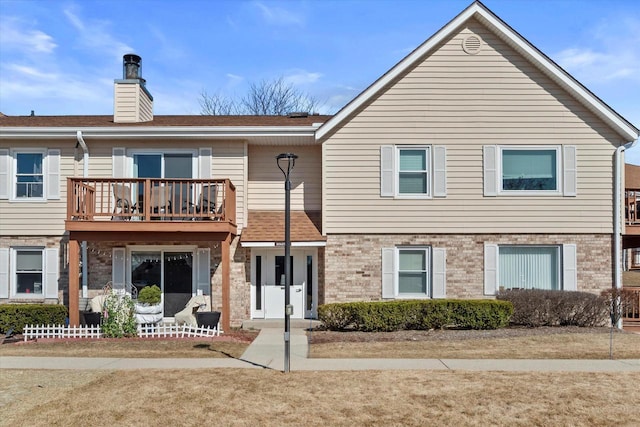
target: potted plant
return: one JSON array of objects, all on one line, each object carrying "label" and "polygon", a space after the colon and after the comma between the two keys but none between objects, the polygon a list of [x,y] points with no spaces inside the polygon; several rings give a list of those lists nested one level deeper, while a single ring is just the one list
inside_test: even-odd
[{"label": "potted plant", "polygon": [[161,289],[156,285],[151,285],[143,288],[139,291],[137,301],[135,305],[136,322],[142,324],[156,323],[162,320]]}]

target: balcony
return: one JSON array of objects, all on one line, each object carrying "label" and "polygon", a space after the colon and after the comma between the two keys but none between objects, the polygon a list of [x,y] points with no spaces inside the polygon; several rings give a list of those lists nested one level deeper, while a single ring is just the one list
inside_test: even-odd
[{"label": "balcony", "polygon": [[108,232],[113,233],[144,232],[165,233],[186,232],[227,233],[236,234],[236,195],[234,185],[227,179],[177,179],[133,178],[68,178],[68,193],[65,229],[72,233],[95,233]]}]

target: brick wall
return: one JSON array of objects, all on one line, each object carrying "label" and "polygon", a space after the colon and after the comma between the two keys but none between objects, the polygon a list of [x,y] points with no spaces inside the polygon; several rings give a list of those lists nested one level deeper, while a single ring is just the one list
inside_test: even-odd
[{"label": "brick wall", "polygon": [[446,270],[447,280],[447,296],[454,298],[483,298],[484,264],[484,243],[507,244],[577,244],[577,270],[578,290],[597,293],[604,289],[612,286],[614,273],[612,235],[574,235],[552,235],[534,234],[512,235],[470,234],[468,235],[328,235],[325,251],[325,264],[324,294],[318,299],[325,303],[352,301],[381,300],[381,248],[417,245],[445,248],[447,252]]}]

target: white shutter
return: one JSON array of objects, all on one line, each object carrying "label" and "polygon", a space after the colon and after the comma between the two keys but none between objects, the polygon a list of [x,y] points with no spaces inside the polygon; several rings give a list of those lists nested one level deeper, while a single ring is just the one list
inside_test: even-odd
[{"label": "white shutter", "polygon": [[432,278],[432,298],[446,298],[446,249],[442,248],[432,248],[432,263],[433,267]]},{"label": "white shutter", "polygon": [[197,290],[202,291],[203,295],[210,295],[211,291],[210,264],[210,248],[199,248],[196,255],[197,257],[196,284]]},{"label": "white shutter", "polygon": [[496,196],[498,191],[498,175],[497,166],[499,161],[498,156],[499,151],[497,146],[483,146],[483,169],[484,191],[484,196]]},{"label": "white shutter", "polygon": [[396,252],[395,248],[382,248],[382,299],[390,299],[395,297],[395,256]]},{"label": "white shutter", "polygon": [[61,153],[59,149],[49,149],[47,155],[47,193],[46,195],[47,199],[57,200],[60,199],[60,161]]},{"label": "white shutter", "polygon": [[11,158],[9,155],[9,149],[0,149],[0,199],[9,199],[10,192],[11,188],[10,169],[10,162]]},{"label": "white shutter", "polygon": [[10,257],[10,253],[8,248],[0,248],[0,299],[5,299],[9,298],[9,273]]},{"label": "white shutter", "polygon": [[393,197],[395,194],[395,163],[394,161],[395,147],[391,145],[384,145],[380,147],[380,180],[381,184],[380,195],[382,197]]},{"label": "white shutter", "polygon": [[212,177],[211,171],[212,167],[212,148],[199,148],[199,178],[208,179]]},{"label": "white shutter", "polygon": [[44,250],[44,259],[45,257],[44,286],[45,298],[58,299],[59,262],[59,248],[48,248]]},{"label": "white shutter", "polygon": [[433,158],[433,162],[434,176],[433,180],[434,184],[433,193],[433,197],[446,197],[447,193],[446,168],[446,147],[442,146],[434,146],[433,149],[434,153]]},{"label": "white shutter", "polygon": [[485,244],[484,249],[484,295],[495,295],[499,287],[498,284],[498,258],[499,254],[498,245],[494,244]]},{"label": "white shutter", "polygon": [[563,146],[563,172],[564,176],[563,183],[563,192],[564,196],[577,196],[577,157],[576,146]]},{"label": "white shutter", "polygon": [[114,178],[124,178],[126,169],[126,149],[119,147],[114,147],[112,150],[112,173]]},{"label": "white shutter", "polygon": [[575,244],[566,244],[562,246],[563,252],[562,267],[563,265],[563,290],[570,291],[577,291],[577,248]]},{"label": "white shutter", "polygon": [[126,248],[118,247],[112,249],[112,289],[125,289],[126,279]]}]

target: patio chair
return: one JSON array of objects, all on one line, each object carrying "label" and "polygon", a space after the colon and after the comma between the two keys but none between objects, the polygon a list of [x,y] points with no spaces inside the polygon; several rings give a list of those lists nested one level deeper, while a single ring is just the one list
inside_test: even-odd
[{"label": "patio chair", "polygon": [[[150,204],[150,208],[152,213],[172,213],[171,202],[171,188],[168,186],[156,186],[151,188]],[[153,219],[166,219],[163,217],[157,217]]]},{"label": "patio chair", "polygon": [[196,210],[202,217],[207,218],[214,217],[215,219],[216,213],[216,200],[217,194],[216,185],[214,184],[210,185],[206,184],[202,186],[201,196],[198,199],[198,205],[196,206]]},{"label": "patio chair", "polygon": [[[114,183],[112,186],[113,196],[115,200],[114,209],[114,214],[112,220],[131,220],[131,214],[135,212],[137,208],[136,204],[132,203],[131,198],[131,189],[129,185],[124,184]],[[121,215],[114,215],[119,213]]]},{"label": "patio chair", "polygon": [[204,311],[208,311],[210,310],[208,301],[210,297],[201,295],[194,296],[188,301],[183,310],[175,314],[175,322],[178,326],[184,324],[196,327],[198,326],[197,320],[195,315],[199,310]]}]

